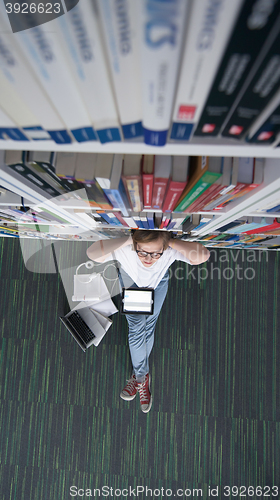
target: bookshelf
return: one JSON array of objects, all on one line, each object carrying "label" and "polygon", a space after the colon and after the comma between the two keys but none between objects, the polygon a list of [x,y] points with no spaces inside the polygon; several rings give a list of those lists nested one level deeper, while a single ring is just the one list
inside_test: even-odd
[{"label": "bookshelf", "polygon": [[224,145],[224,141],[216,141],[212,138],[211,142],[205,141],[197,143],[187,143],[181,144],[169,143],[162,147],[158,147],[147,145],[142,142],[119,142],[102,144],[96,141],[83,143],[75,143],[64,145],[59,145],[51,141],[38,141],[28,142],[7,140],[5,141],[0,141],[0,150],[20,150],[39,151],[43,150],[47,151],[76,152],[128,154],[156,154],[165,155],[214,156],[254,157],[275,158],[280,158],[280,148],[275,148],[268,146],[252,145],[237,144],[234,142]]},{"label": "bookshelf", "polygon": [[[149,129],[145,112],[149,107],[144,97],[147,71],[143,70],[140,54],[145,44],[143,40],[132,37],[129,44],[137,49],[132,55],[134,73],[141,76],[142,87],[136,91],[136,84],[126,87],[127,81],[133,82],[136,75],[130,74],[131,80],[126,77],[130,68],[124,67],[121,84],[116,82],[110,49],[118,59],[121,68],[123,61],[116,33],[112,27],[117,20],[114,16],[114,9],[102,12],[105,1],[84,1],[77,5],[73,11],[37,30],[55,56],[46,63],[40,45],[30,30],[11,36],[5,13],[0,18],[3,40],[17,63],[9,68],[5,61],[0,59],[0,82],[7,98],[1,96],[0,105],[18,128],[35,137],[38,131],[30,131],[33,125],[42,125],[45,133],[55,140],[31,140],[27,141],[0,139],[0,153],[5,150],[62,152],[189,156],[266,158],[263,183],[251,192],[227,205],[223,211],[202,213],[216,216],[211,222],[190,234],[198,238],[219,230],[222,226],[242,217],[261,216],[257,210],[267,203],[280,201],[280,159],[279,134],[270,145],[245,143],[245,136],[239,140],[223,136],[223,125],[216,136],[197,136],[190,134],[190,141],[167,139],[167,143],[161,147],[145,144],[142,137],[119,141],[102,143],[98,140],[81,142],[82,132],[93,128],[101,142],[104,131],[118,130],[119,138],[125,136],[126,123],[136,126],[141,118],[145,130]],[[180,27],[181,39],[175,52],[165,56],[166,69],[176,55],[179,64],[166,76],[164,88],[170,88],[168,95],[161,94],[162,102],[173,101],[170,105],[168,138],[171,134],[175,121],[182,119],[179,125],[192,120],[175,117],[179,104],[198,105],[202,114],[216,77],[223,66],[225,57],[230,58],[231,50],[235,54],[240,37],[242,47],[239,52],[250,50],[248,61],[252,61],[252,66],[240,81],[236,93],[250,90],[251,81],[274,55],[274,48],[268,34],[277,28],[275,36],[280,37],[277,22],[280,4],[275,3],[265,21],[263,35],[258,29],[258,36],[250,49],[242,42],[255,34],[252,29],[249,34],[246,26],[240,30],[248,15],[251,20],[251,0],[226,0],[220,12],[223,3],[215,3],[215,8],[210,17],[208,1],[203,0],[198,7],[198,2],[189,2],[190,7],[186,17],[187,23]],[[8,205],[14,207],[20,206],[23,198],[25,205],[33,208],[45,202],[49,209],[68,220],[68,227],[78,227],[86,233],[96,233],[96,239],[109,236],[105,234],[107,226],[90,226],[89,221],[78,216],[74,210],[95,211],[77,200],[57,205],[51,200],[46,201],[43,190],[34,190],[31,182],[23,189],[14,181],[1,178],[1,159],[0,164],[0,185],[13,192],[0,194],[0,208]],[[71,18],[74,11],[80,18],[80,29],[96,57],[87,65],[80,53],[79,37],[73,28]],[[204,52],[197,51],[197,34],[204,28],[205,18],[213,25],[206,25],[213,34],[213,43],[206,47]],[[132,2],[127,4],[126,21],[130,23],[130,33],[137,34],[137,30],[142,30],[145,22],[140,13],[130,12]],[[143,117],[128,120],[134,104],[142,102]],[[191,101],[190,92],[177,99],[186,83],[198,92],[195,98],[202,102]],[[64,132],[74,142],[67,144],[58,144],[55,131]],[[14,89],[9,98],[9,85],[3,75],[10,70]],[[65,43],[63,21],[68,25],[71,44]],[[108,104],[110,99],[111,105],[107,110],[98,107],[101,102]],[[265,214],[268,219],[278,217],[280,212]],[[105,41],[109,30],[112,39],[108,47]],[[197,115],[193,120],[194,132],[199,120]],[[69,94],[65,82],[69,82],[73,93]],[[30,114],[28,119],[22,110],[29,108]],[[49,84],[44,80],[43,73],[48,73]],[[154,125],[154,129],[160,135],[162,128]],[[95,97],[95,110],[90,109]],[[233,103],[228,106],[229,118]],[[157,62],[149,66],[152,72]],[[13,101],[18,93],[18,104]],[[78,77],[84,75],[84,84]],[[152,83],[157,86],[157,76]],[[96,80],[95,74],[103,76]],[[91,3],[96,4],[93,12]],[[277,57],[280,49],[276,46]],[[183,19],[183,13],[177,20]],[[182,7],[188,2],[181,2]],[[172,86],[169,79],[174,80]],[[65,227],[60,229],[65,233]]]}]

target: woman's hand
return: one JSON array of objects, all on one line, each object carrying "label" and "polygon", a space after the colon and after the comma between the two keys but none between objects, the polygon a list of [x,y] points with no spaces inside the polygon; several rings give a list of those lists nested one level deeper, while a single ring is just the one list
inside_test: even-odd
[{"label": "woman's hand", "polygon": [[184,257],[188,259],[191,265],[197,265],[202,263],[208,260],[210,256],[209,250],[200,243],[194,242],[185,241],[174,239],[172,239],[169,244],[170,247],[180,252]]},{"label": "woman's hand", "polygon": [[132,243],[132,236],[127,236],[122,238],[117,238],[106,240],[100,240],[92,244],[87,250],[87,256],[92,260],[98,262],[102,262],[107,259],[108,256],[113,252],[118,249],[126,246]]}]

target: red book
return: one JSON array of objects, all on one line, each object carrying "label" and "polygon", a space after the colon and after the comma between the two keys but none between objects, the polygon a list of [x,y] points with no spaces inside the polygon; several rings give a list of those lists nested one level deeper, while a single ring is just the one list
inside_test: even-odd
[{"label": "red book", "polygon": [[152,209],[161,209],[163,203],[166,190],[169,178],[171,173],[172,159],[171,155],[155,155],[155,159],[154,182],[152,200]]},{"label": "red book", "polygon": [[[272,224],[256,229],[250,230],[249,231],[242,233],[245,234],[249,235],[253,234],[266,233],[271,231],[280,230],[280,223],[277,222],[277,218],[275,218]],[[273,234],[278,234],[276,233],[275,233]]]},{"label": "red book", "polygon": [[219,205],[216,207],[212,209],[215,210],[220,210],[224,208],[230,201],[233,201],[238,198],[243,196],[252,190],[259,186],[259,184],[253,184],[255,183],[250,184],[238,183],[237,184],[234,190],[229,198]]},{"label": "red book", "polygon": [[214,195],[221,191],[224,187],[219,184],[213,183],[204,193],[187,208],[188,212],[197,212],[201,210],[207,203],[207,199],[212,200],[214,196]]},{"label": "red book", "polygon": [[167,186],[165,197],[162,209],[163,212],[172,212],[178,202],[180,198],[182,193],[186,187],[189,175],[189,156],[174,156],[172,163],[172,175]]},{"label": "red book", "polygon": [[142,162],[142,166],[141,170],[142,176],[143,198],[144,209],[151,208],[152,206],[152,197],[154,177],[154,169],[155,155],[143,155]]},{"label": "red book", "polygon": [[170,180],[167,186],[166,193],[162,209],[163,212],[172,212],[176,205],[184,189],[187,184],[187,182],[178,182],[171,180]]}]

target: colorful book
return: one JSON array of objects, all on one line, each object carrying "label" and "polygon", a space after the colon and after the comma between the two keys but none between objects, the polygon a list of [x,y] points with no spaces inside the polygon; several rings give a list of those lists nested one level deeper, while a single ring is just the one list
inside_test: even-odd
[{"label": "colorful book", "polygon": [[181,195],[187,184],[188,179],[189,175],[189,156],[174,156],[172,163],[172,173],[167,186],[164,202],[162,208],[162,212],[172,212],[176,205]]},{"label": "colorful book", "polygon": [[100,25],[100,20],[98,13],[91,0],[84,0],[73,7],[67,14],[58,18],[60,39],[74,80],[76,83],[96,132],[101,143],[116,141],[121,141],[121,137],[118,116],[116,107],[104,50],[101,40]]},{"label": "colorful book", "polygon": [[141,79],[143,107],[143,117],[144,139],[145,143],[156,146],[162,146],[166,143],[172,112],[173,98],[177,81],[180,60],[189,4],[188,0],[179,0],[170,2],[162,1],[158,2],[137,0],[138,15],[141,34],[140,44],[141,56]]},{"label": "colorful book", "polygon": [[154,177],[154,169],[155,155],[143,155],[142,160],[142,181],[143,197],[143,201],[144,209],[148,209],[152,207],[152,197]]},{"label": "colorful book", "polygon": [[136,2],[132,2],[128,0],[99,0],[98,5],[104,34],[104,38],[110,65],[110,71],[114,85],[115,95],[124,138],[129,139],[141,136],[143,135],[142,126],[142,112],[139,59],[139,29],[136,8]]},{"label": "colorful book", "polygon": [[103,191],[109,200],[113,207],[121,211],[123,216],[129,216],[129,211],[130,207],[125,188],[121,177],[123,164],[123,154],[115,154],[113,160],[111,174],[109,181],[109,188],[103,188]]},{"label": "colorful book", "polygon": [[202,112],[209,91],[222,58],[225,46],[226,46],[235,25],[236,20],[241,7],[243,0],[231,1],[233,0],[226,0],[222,2],[213,2],[213,0],[192,1],[189,22],[182,61],[180,70],[179,81],[173,112],[173,120],[171,132],[171,139],[183,141],[189,140],[192,135],[195,125],[198,121]]},{"label": "colorful book", "polygon": [[122,178],[132,210],[136,212],[141,212],[143,208],[142,180],[141,173],[142,155],[132,154],[125,154],[123,163]]},{"label": "colorful book", "polygon": [[260,0],[246,0],[242,6],[231,37],[225,50],[224,54],[207,99],[201,116],[194,134],[196,136],[217,136],[236,99],[245,92],[256,71],[264,49],[270,41],[271,32],[279,21],[277,21],[280,10],[280,6],[279,1],[273,4],[264,2],[260,11]]},{"label": "colorful book", "polygon": [[169,155],[155,155],[154,179],[152,199],[152,209],[161,209],[164,201],[164,197],[171,172],[172,164],[172,157]]}]

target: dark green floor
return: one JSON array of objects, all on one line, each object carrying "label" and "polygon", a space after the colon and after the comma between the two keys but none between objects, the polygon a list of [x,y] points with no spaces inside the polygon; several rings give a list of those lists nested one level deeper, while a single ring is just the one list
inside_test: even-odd
[{"label": "dark green floor", "polygon": [[[59,500],[70,499],[70,486],[93,490],[106,485],[114,489],[133,488],[139,485],[152,489],[172,489],[172,498],[197,498],[192,488],[202,488],[204,498],[208,498],[208,486],[220,488],[218,498],[237,498],[223,496],[221,488],[228,486],[280,486],[280,399],[279,340],[280,252],[271,252],[259,259],[259,253],[219,251],[207,263],[199,267],[202,280],[198,281],[198,267],[190,274],[191,268],[183,263],[174,263],[167,298],[157,325],[155,344],[151,357],[152,392],[154,400],[151,412],[146,416],[139,408],[139,401],[125,402],[118,395],[131,371],[127,339],[127,325],[124,316],[114,314],[112,326],[98,348],[92,347],[84,354],[59,320],[59,316],[68,312],[65,292],[59,274],[42,274],[28,271],[23,262],[19,239],[2,238],[0,242],[0,284],[1,288],[0,317],[1,332],[0,355],[0,423],[0,478],[1,500]],[[55,244],[58,266],[75,265],[84,256],[88,244],[83,242]],[[193,494],[180,497],[175,494],[177,488],[187,489]],[[157,492],[154,496],[139,494],[138,498],[156,498]],[[119,494],[108,498],[135,498]],[[41,264],[38,258],[33,270]],[[162,492],[157,498],[165,498]],[[261,498],[254,495],[246,498]]]}]

